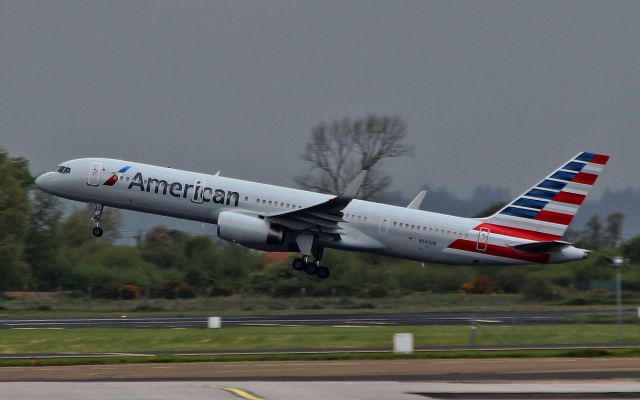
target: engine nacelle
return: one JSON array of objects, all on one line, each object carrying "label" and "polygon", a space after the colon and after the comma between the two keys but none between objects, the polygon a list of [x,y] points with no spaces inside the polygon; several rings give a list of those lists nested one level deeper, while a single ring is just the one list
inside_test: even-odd
[{"label": "engine nacelle", "polygon": [[253,245],[278,245],[283,243],[284,239],[284,227],[269,222],[256,216],[248,215],[230,211],[226,211],[219,214],[217,225],[217,233],[219,237],[225,240],[250,246]]}]

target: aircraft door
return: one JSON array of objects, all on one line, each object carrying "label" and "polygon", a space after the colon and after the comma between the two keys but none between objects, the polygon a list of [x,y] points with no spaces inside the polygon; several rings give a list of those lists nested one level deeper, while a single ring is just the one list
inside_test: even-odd
[{"label": "aircraft door", "polygon": [[379,225],[379,233],[384,234],[386,235],[388,231],[388,218],[386,217],[381,217]]},{"label": "aircraft door", "polygon": [[101,163],[99,162],[92,162],[90,166],[89,174],[88,177],[87,184],[91,186],[98,186],[99,184],[100,175],[102,170]]},{"label": "aircraft door", "polygon": [[477,245],[477,250],[482,251],[486,251],[487,247],[487,243],[489,238],[490,232],[490,231],[487,227],[482,227],[479,232],[478,236]]}]

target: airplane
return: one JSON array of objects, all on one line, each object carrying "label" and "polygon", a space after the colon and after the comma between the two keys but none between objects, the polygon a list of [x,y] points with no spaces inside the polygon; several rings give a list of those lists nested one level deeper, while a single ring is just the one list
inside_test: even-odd
[{"label": "airplane", "polygon": [[44,173],[36,179],[36,186],[45,192],[64,198],[91,204],[93,208],[94,236],[104,235],[100,223],[104,206],[168,216],[217,225],[217,235],[222,239],[257,250],[301,253],[292,263],[293,269],[324,279],[330,276],[330,269],[321,264],[325,248],[372,253],[423,262],[463,265],[516,265],[536,263],[545,264],[568,262],[585,258],[590,251],[575,247],[561,238],[609,159],[607,155],[582,151],[491,216],[483,218],[466,218],[419,210],[426,192],[421,192],[406,208],[362,200],[355,198],[366,176],[364,170],[337,196],[224,177],[217,173],[213,175],[108,158],[83,158],[63,162],[55,171]]}]

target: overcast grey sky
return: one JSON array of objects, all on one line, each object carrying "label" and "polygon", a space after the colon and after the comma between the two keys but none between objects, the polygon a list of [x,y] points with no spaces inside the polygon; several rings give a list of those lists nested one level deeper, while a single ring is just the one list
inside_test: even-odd
[{"label": "overcast grey sky", "polygon": [[459,195],[469,195],[475,185],[501,186],[517,193],[580,150],[608,153],[613,157],[598,190],[638,186],[640,129],[640,2],[636,1],[344,1],[50,1],[0,0],[0,146],[31,160],[34,172],[45,170],[63,160],[87,156],[107,156],[202,171],[222,170],[223,175],[286,185],[302,165],[298,157],[314,124],[344,116],[361,116],[369,112],[404,114],[410,127],[409,141],[416,146],[415,157],[389,164],[395,188],[410,194],[425,184],[448,187]]}]

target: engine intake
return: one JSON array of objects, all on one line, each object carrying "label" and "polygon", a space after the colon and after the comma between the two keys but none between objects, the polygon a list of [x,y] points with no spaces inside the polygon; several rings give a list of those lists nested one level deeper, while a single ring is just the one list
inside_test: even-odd
[{"label": "engine intake", "polygon": [[219,237],[225,240],[242,244],[251,245],[275,245],[282,244],[284,240],[284,227],[267,221],[256,216],[229,211],[221,212],[218,218],[217,229],[217,233]]}]

